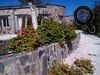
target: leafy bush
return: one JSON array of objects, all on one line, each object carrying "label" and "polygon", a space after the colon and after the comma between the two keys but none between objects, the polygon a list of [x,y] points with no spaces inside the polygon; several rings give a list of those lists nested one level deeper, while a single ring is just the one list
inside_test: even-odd
[{"label": "leafy bush", "polygon": [[89,33],[87,25],[83,25],[77,24],[75,22],[74,27],[75,25],[76,29],[84,31],[85,33]]},{"label": "leafy bush", "polygon": [[22,31],[22,34],[10,40],[9,45],[8,43],[8,47],[11,51],[16,52],[28,51],[32,50],[38,46],[39,46],[39,38],[38,34],[34,31],[32,27],[27,28],[25,30],[25,27]]},{"label": "leafy bush", "polygon": [[90,60],[86,59],[85,60],[83,59],[77,59],[74,63],[77,67],[84,68],[85,69],[87,73],[93,74],[93,65],[92,65]]},{"label": "leafy bush", "polygon": [[99,37],[100,37],[100,2],[98,2],[100,1],[96,2],[95,7],[93,9],[94,17],[92,22],[95,27],[95,35]]},{"label": "leafy bush", "polygon": [[69,73],[70,71],[69,75],[85,75],[85,71],[75,66],[71,66],[70,70]]},{"label": "leafy bush", "polygon": [[38,27],[37,31],[40,37],[40,40],[42,44],[47,44],[57,42],[61,43],[65,43],[67,41],[75,38],[76,37],[76,33],[75,33],[73,28],[70,26],[68,26],[64,24],[60,24],[55,22],[51,20],[48,20],[44,22]]},{"label": "leafy bush", "polygon": [[23,25],[22,33],[16,37],[10,40],[8,47],[8,48],[14,52],[29,51],[39,46],[41,42],[42,45],[52,43],[58,42],[62,44],[69,40],[74,39],[76,37],[76,33],[75,33],[73,28],[69,26],[62,24],[57,23],[51,20],[47,20],[49,21],[46,21],[42,23],[41,24],[38,28],[36,33],[33,29],[33,27],[29,26],[31,27],[25,28]]},{"label": "leafy bush", "polygon": [[49,70],[49,74],[47,75],[68,75],[66,74],[70,75],[68,74],[69,72],[69,67],[68,66],[63,64],[64,63],[57,62],[53,62],[52,66]]},{"label": "leafy bush", "polygon": [[[91,65],[90,60],[82,59],[78,59],[74,62],[74,66],[70,66],[62,63],[60,62],[53,62],[52,67],[50,67],[48,74],[49,75],[82,75],[93,74],[93,69],[92,71],[93,68],[92,63]],[[84,62],[85,66],[83,64]],[[88,67],[87,68],[87,66],[88,66]]]}]

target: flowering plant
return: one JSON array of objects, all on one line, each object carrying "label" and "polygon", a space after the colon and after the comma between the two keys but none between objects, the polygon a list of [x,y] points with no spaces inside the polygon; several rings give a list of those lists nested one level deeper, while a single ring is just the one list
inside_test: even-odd
[{"label": "flowering plant", "polygon": [[44,21],[38,28],[37,31],[40,37],[40,40],[42,44],[46,44],[58,42],[61,44],[62,44],[68,41],[69,40],[74,39],[76,36],[76,34],[73,28],[65,24],[61,24],[57,23],[52,20],[48,20]]},{"label": "flowering plant", "polygon": [[93,74],[93,65],[92,65],[90,60],[88,59],[78,59],[73,63],[75,64],[71,66],[70,64],[70,66],[66,64],[59,62],[58,61],[54,62],[53,63],[51,67],[49,69],[48,75],[88,75]]},{"label": "flowering plant", "polygon": [[30,28],[23,28],[22,31],[21,35],[19,35],[16,37],[10,40],[9,45],[8,43],[8,47],[11,51],[16,52],[29,51],[30,51],[37,47],[38,45],[39,47],[39,38],[38,34],[34,31],[32,27],[28,27]]}]

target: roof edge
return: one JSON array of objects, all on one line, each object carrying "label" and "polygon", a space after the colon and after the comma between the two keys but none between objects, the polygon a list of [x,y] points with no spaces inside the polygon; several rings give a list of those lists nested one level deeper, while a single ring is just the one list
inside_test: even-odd
[{"label": "roof edge", "polygon": [[60,5],[52,4],[47,4],[45,5],[57,6],[63,7],[66,8],[64,5]]}]

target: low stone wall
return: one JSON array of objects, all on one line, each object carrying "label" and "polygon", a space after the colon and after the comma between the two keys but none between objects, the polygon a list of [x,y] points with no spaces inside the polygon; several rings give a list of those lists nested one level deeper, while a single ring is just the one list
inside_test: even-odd
[{"label": "low stone wall", "polygon": [[3,57],[0,61],[0,75],[47,75],[49,66],[50,65],[52,64],[52,61],[56,60],[61,61],[65,58],[66,58],[69,53],[77,48],[79,43],[80,38],[80,34],[78,32],[78,36],[73,40],[69,42],[62,47],[57,43],[53,43],[49,45],[37,48],[35,51],[23,53],[8,55]]}]

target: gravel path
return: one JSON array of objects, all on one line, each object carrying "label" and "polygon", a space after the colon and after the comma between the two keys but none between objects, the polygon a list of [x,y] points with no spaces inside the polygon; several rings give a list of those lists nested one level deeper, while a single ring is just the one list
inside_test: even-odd
[{"label": "gravel path", "polygon": [[72,65],[74,61],[78,58],[87,58],[93,61],[92,62],[92,63],[96,69],[95,70],[93,75],[100,75],[100,38],[96,37],[92,35],[88,35],[81,33],[81,37],[80,41],[79,48],[76,49],[78,50],[73,51],[65,60],[64,58],[64,63],[71,65]]}]

